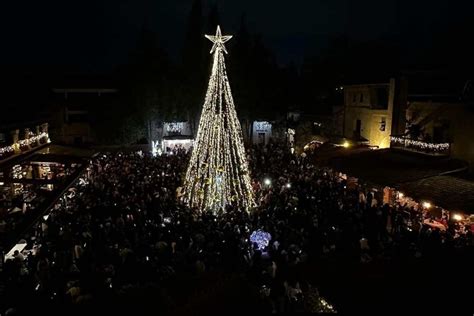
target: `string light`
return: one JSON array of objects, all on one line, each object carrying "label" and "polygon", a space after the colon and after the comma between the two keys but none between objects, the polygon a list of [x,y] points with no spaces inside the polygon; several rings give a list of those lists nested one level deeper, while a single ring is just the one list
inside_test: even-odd
[{"label": "string light", "polygon": [[198,208],[200,210],[216,210],[230,204],[234,204],[247,210],[255,204],[251,185],[248,165],[244,148],[241,128],[235,108],[229,82],[226,71],[224,56],[227,52],[224,45],[233,36],[223,36],[218,25],[215,36],[205,35],[208,39],[214,43],[210,54],[214,54],[212,70],[204,103],[194,147],[185,177],[185,201],[189,206]]},{"label": "string light", "polygon": [[18,149],[27,147],[44,142],[45,143],[51,143],[48,132],[41,132],[43,133],[29,137],[31,138],[20,140],[16,143],[12,145],[0,148],[0,157],[13,154],[15,151],[15,149]]},{"label": "string light", "polygon": [[391,136],[391,142],[397,144],[403,145],[405,147],[412,147],[416,149],[423,150],[429,150],[435,152],[440,152],[449,150],[451,144],[447,143],[432,143],[415,140],[410,139],[401,137]]},{"label": "string light", "polygon": [[171,123],[167,123],[166,129],[168,133],[178,134],[182,134],[182,133],[184,129],[184,122],[169,122]]},{"label": "string light", "polygon": [[0,155],[2,156],[6,154],[9,154],[14,152],[14,150],[13,146],[8,146],[0,148]]},{"label": "string light", "polygon": [[35,136],[30,137],[30,138],[18,141],[18,144],[21,146],[29,146],[35,143],[40,142],[43,138],[45,141],[45,142],[49,143],[50,141],[48,133],[44,132],[41,133]]}]

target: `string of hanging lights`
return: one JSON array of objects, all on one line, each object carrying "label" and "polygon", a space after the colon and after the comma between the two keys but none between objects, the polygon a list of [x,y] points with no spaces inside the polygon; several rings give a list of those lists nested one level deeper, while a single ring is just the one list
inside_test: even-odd
[{"label": "string of hanging lights", "polygon": [[232,204],[247,210],[255,204],[250,179],[249,170],[244,147],[240,123],[237,116],[225,65],[224,55],[227,51],[224,45],[233,36],[223,36],[218,25],[215,36],[205,35],[208,39],[214,43],[210,53],[213,54],[213,65],[194,147],[185,177],[185,200],[189,206],[204,210],[218,210]]},{"label": "string of hanging lights", "polygon": [[432,143],[405,138],[401,137],[391,136],[391,142],[395,144],[402,145],[406,147],[410,147],[422,150],[428,150],[436,152],[445,151],[449,150],[451,144],[447,143]]}]

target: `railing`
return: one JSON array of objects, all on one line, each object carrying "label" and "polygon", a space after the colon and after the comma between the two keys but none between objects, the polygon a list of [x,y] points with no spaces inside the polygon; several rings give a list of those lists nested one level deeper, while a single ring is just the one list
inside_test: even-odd
[{"label": "railing", "polygon": [[8,158],[16,154],[29,151],[30,149],[35,148],[50,142],[49,134],[47,132],[43,132],[35,136],[34,134],[29,138],[21,140],[11,145],[3,147],[0,147],[0,161],[4,159]]},{"label": "railing", "polygon": [[441,156],[447,156],[450,154],[450,150],[451,146],[450,143],[438,143],[416,140],[411,139],[405,136],[391,136],[390,141],[391,148],[401,149],[405,150],[432,155]]}]

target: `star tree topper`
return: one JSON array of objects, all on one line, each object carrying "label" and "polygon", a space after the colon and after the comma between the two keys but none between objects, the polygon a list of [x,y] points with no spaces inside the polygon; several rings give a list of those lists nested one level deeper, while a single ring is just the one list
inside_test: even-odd
[{"label": "star tree topper", "polygon": [[227,55],[227,51],[224,44],[225,43],[230,40],[233,36],[231,35],[222,35],[221,32],[220,26],[217,26],[217,28],[216,35],[205,35],[205,37],[214,43],[214,44],[210,52],[212,55],[218,47],[219,48],[222,49]]}]

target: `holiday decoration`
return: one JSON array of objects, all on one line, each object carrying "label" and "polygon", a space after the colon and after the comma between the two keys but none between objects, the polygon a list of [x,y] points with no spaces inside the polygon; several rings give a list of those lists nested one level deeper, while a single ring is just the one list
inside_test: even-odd
[{"label": "holiday decoration", "polygon": [[9,146],[4,147],[0,147],[0,158],[3,158],[14,155],[16,149],[20,149],[23,151],[29,150],[32,147],[51,142],[49,136],[48,132],[42,132],[37,135],[31,132],[28,133],[29,138],[17,141],[17,142]]},{"label": "holiday decoration", "polygon": [[205,35],[214,44],[210,52],[213,56],[213,65],[193,151],[186,174],[184,186],[185,190],[185,200],[188,205],[203,210],[210,210],[214,211],[223,208],[227,205],[232,204],[247,210],[254,205],[254,201],[243,142],[240,124],[238,120],[226,71],[224,56],[227,52],[224,45],[233,36],[222,36],[219,25],[215,36]]},{"label": "holiday decoration", "polygon": [[412,148],[425,151],[438,152],[446,151],[450,149],[450,144],[448,143],[431,143],[422,141],[414,140],[403,137],[401,137],[391,136],[391,142],[394,144],[401,145],[407,148]]},{"label": "holiday decoration", "polygon": [[253,232],[252,233],[250,236],[250,240],[252,243],[256,243],[259,250],[263,250],[266,246],[267,247],[272,237],[271,234],[262,230],[258,230]]}]

